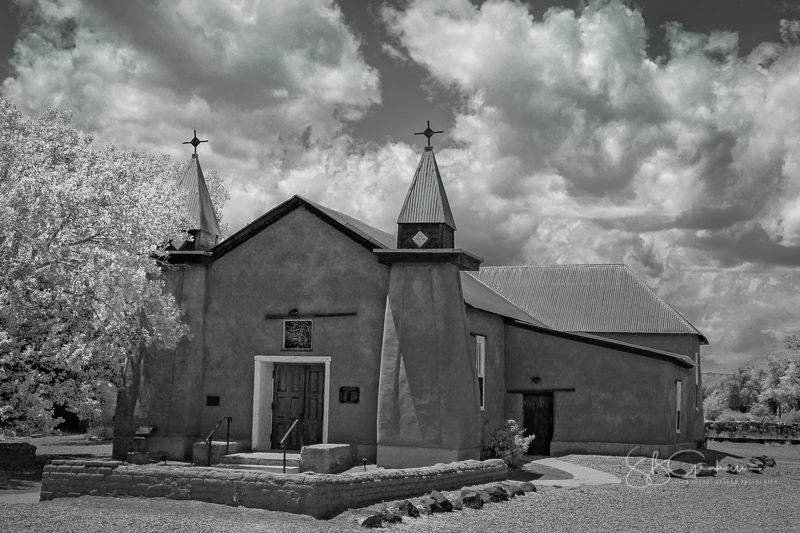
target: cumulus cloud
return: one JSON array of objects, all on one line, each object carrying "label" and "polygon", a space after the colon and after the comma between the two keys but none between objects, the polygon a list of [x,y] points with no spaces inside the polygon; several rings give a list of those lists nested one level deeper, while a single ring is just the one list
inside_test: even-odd
[{"label": "cumulus cloud", "polygon": [[[578,11],[555,7],[536,20],[520,1],[490,0],[476,7],[468,0],[412,0],[401,7],[384,7],[381,14],[390,38],[377,46],[398,65],[419,64],[427,70],[426,90],[445,92],[461,103],[446,134],[456,145],[436,152],[458,227],[458,245],[486,257],[486,264],[626,263],[712,339],[707,359],[713,369],[728,369],[799,329],[796,267],[800,264],[800,32],[797,20],[780,21],[781,42],[763,43],[743,56],[734,32],[692,33],[676,22],[665,25],[666,55],[652,60],[647,54],[649,34],[639,11],[618,0],[593,1]],[[361,41],[349,28],[334,0],[241,0],[219,3],[161,0],[136,4],[114,0],[16,0],[26,15],[12,62],[13,75],[3,82],[2,93],[28,113],[50,106],[74,110],[74,124],[105,142],[187,157],[181,144],[194,128],[212,143],[201,148],[203,167],[220,169],[232,199],[224,215],[234,231],[293,194],[301,194],[391,232],[420,154],[406,143],[377,144],[351,138],[347,128],[381,103],[380,75],[364,61]]]},{"label": "cumulus cloud", "polygon": [[[665,24],[668,55],[652,60],[646,54],[648,33],[640,11],[615,0],[590,2],[580,13],[564,8],[552,8],[536,21],[524,4],[501,0],[489,1],[478,7],[465,0],[414,0],[404,9],[385,7],[382,15],[396,43],[444,87],[461,92],[470,104],[458,113],[452,136],[464,146],[457,171],[484,208],[469,202],[452,202],[473,212],[470,233],[483,231],[481,246],[499,252],[492,258],[502,263],[626,262],[712,337],[711,356],[723,361],[726,354],[752,353],[756,346],[777,342],[798,317],[791,310],[798,276],[784,267],[800,266],[800,99],[800,51],[797,21],[781,21],[781,43],[764,43],[742,57],[735,32],[691,33],[677,23]],[[786,304],[773,304],[782,295]]]},{"label": "cumulus cloud", "polygon": [[93,133],[101,144],[108,142],[186,158],[187,153],[179,141],[188,139],[193,128],[212,141],[201,156],[204,166],[219,168],[228,179],[226,184],[233,199],[225,213],[234,228],[243,225],[276,201],[274,183],[268,178],[295,165],[294,159],[311,143],[328,143],[342,133],[344,125],[363,116],[370,107],[380,102],[379,74],[364,62],[359,42],[346,25],[338,6],[331,0],[243,1],[223,2],[160,1],[135,3],[113,0],[19,0],[23,23],[11,63],[13,75],[3,82],[2,93],[24,111],[37,112],[49,106],[73,110],[75,126]]}]

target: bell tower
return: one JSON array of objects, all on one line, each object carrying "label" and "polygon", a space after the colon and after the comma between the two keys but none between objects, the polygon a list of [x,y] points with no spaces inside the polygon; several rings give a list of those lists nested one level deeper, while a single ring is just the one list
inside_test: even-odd
[{"label": "bell tower", "polygon": [[398,218],[397,249],[454,249],[454,234],[456,226],[430,141],[432,135],[443,132],[431,130],[429,120],[425,131],[414,134],[427,136],[428,144],[425,148]]},{"label": "bell tower", "polygon": [[198,139],[194,130],[193,140],[182,143],[194,146],[194,152],[185,172],[178,180],[178,188],[185,197],[185,206],[191,225],[186,231],[193,237],[193,241],[184,243],[175,247],[185,251],[202,251],[209,250],[218,244],[221,233],[219,225],[199,161],[197,153],[197,146],[201,143],[209,141]]},{"label": "bell tower", "polygon": [[466,251],[453,248],[455,224],[430,143],[430,137],[436,132],[429,127],[421,134],[429,138],[399,217],[397,249],[373,250],[379,261],[391,267],[385,314],[379,383],[377,427],[377,464],[387,468],[404,468],[480,458],[481,426],[477,375],[471,357],[471,346],[460,274],[464,270],[477,270],[482,260]]}]

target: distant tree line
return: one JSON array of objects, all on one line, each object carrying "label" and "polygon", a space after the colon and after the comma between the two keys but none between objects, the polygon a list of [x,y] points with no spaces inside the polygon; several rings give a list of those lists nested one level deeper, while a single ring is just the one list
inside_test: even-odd
[{"label": "distant tree line", "polygon": [[741,366],[716,386],[704,387],[704,412],[707,420],[771,419],[787,422],[800,422],[800,338],[794,335],[789,335],[784,339],[788,353],[767,355],[765,367]]}]

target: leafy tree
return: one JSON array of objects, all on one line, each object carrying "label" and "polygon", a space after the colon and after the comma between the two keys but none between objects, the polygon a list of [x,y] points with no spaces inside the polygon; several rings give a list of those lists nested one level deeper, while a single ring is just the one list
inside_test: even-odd
[{"label": "leafy tree", "polygon": [[756,370],[752,367],[748,366],[743,366],[736,369],[725,381],[723,388],[727,393],[728,397],[728,407],[734,411],[745,412],[749,411],[750,407],[757,403],[762,390],[761,382],[764,374],[764,370]]},{"label": "leafy tree", "polygon": [[759,401],[768,406],[773,414],[781,415],[784,407],[796,406],[800,396],[794,393],[790,377],[796,368],[797,356],[791,355],[783,355],[769,354],[766,359],[766,366],[762,381],[762,391],[759,397]]},{"label": "leafy tree", "polygon": [[[0,427],[18,431],[49,430],[53,424],[52,405],[64,404],[73,411],[88,414],[98,409],[99,388],[117,380],[126,358],[135,357],[141,348],[150,346],[171,347],[187,332],[173,298],[163,293],[162,263],[155,259],[169,238],[188,238],[181,229],[187,227],[182,198],[176,193],[175,182],[184,165],[172,163],[168,157],[110,148],[94,149],[91,138],[70,127],[70,114],[50,110],[36,117],[26,117],[5,99],[0,98]],[[210,185],[219,206],[225,198],[218,176],[213,175]]]},{"label": "leafy tree", "polygon": [[703,410],[706,420],[717,420],[728,406],[728,396],[725,390],[720,388],[716,388],[705,397],[703,403]]}]

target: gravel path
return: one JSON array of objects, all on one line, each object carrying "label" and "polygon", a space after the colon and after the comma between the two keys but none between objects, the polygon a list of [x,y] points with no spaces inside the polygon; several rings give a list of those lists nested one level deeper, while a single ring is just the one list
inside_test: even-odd
[{"label": "gravel path", "polygon": [[0,504],[0,531],[20,533],[99,533],[120,532],[153,533],[169,532],[184,533],[229,532],[233,533],[276,532],[334,532],[358,530],[357,526],[341,521],[320,521],[308,516],[246,508],[234,508],[221,505],[190,501],[176,501],[159,498],[117,498],[84,496],[76,499],[64,499],[32,504]]},{"label": "gravel path", "polygon": [[[610,473],[623,480],[623,484],[573,489],[541,488],[539,493],[527,495],[508,502],[488,505],[481,511],[469,510],[408,520],[390,529],[438,532],[542,531],[551,532],[720,532],[800,532],[800,446],[723,443],[708,443],[711,449],[726,457],[720,462],[736,463],[753,455],[766,455],[776,458],[779,467],[766,469],[764,474],[743,473],[736,475],[721,473],[715,477],[684,481],[663,476],[663,465],[648,458],[639,458],[627,463],[624,457],[590,456],[568,456],[559,459]],[[77,499],[65,499],[33,504],[0,504],[0,531],[49,533],[94,532],[223,532],[358,531],[351,518],[358,513],[349,512],[329,521],[319,521],[310,517],[253,509],[235,508],[199,502],[136,498],[101,498],[85,496]]]}]

